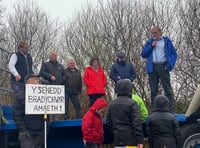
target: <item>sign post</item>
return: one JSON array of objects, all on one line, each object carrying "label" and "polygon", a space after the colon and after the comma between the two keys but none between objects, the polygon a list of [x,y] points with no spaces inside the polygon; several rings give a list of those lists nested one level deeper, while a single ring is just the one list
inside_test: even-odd
[{"label": "sign post", "polygon": [[50,114],[64,114],[65,112],[65,90],[63,85],[50,85],[32,84],[26,84],[25,99],[25,114],[31,114],[29,115],[39,114],[43,114],[44,116],[44,130],[45,138],[44,140],[45,148],[47,147],[47,115]]}]

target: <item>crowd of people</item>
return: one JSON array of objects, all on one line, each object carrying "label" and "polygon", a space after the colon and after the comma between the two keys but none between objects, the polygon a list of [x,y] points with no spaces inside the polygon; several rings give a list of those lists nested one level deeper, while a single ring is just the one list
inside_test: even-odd
[{"label": "crowd of people", "polygon": [[[103,118],[105,117],[107,127],[114,136],[113,143],[116,148],[126,146],[136,146],[139,148],[143,148],[144,138],[144,134],[148,137],[151,148],[178,148],[178,143],[180,135],[180,129],[174,115],[174,96],[170,81],[170,72],[174,67],[176,62],[177,56],[176,50],[171,41],[168,37],[162,37],[161,29],[157,26],[153,26],[151,30],[152,37],[148,39],[141,52],[141,56],[147,59],[146,70],[148,75],[151,94],[151,112],[148,118],[148,112],[143,99],[139,97],[133,89],[133,83],[137,76],[134,65],[126,60],[126,54],[122,51],[116,52],[116,62],[111,67],[109,77],[115,84],[114,92],[115,96],[110,103],[105,99],[107,82],[107,77],[98,57],[91,58],[89,66],[85,68],[83,76],[76,66],[76,62],[73,58],[68,60],[66,69],[57,59],[57,53],[53,50],[49,55],[49,61],[42,63],[39,76],[48,81],[49,85],[65,85],[65,112],[64,119],[69,119],[69,100],[73,104],[77,119],[82,118],[82,131],[84,144],[86,148],[99,148],[104,140]],[[33,62],[31,56],[28,52],[28,43],[24,41],[19,42],[18,51],[11,56],[9,63],[9,69],[12,74],[11,79],[11,84],[14,94],[14,119],[19,130],[19,140],[21,143],[21,148],[32,146],[34,148],[42,147],[44,141],[38,140],[43,136],[41,121],[41,116],[37,115],[25,115],[24,107],[25,95],[25,84],[40,84],[38,76],[33,73],[32,66]],[[81,113],[81,108],[79,98],[82,91],[82,82],[86,86],[86,90],[89,100],[89,109],[83,116]],[[158,85],[160,81],[166,94],[162,95],[158,95]],[[49,121],[58,120],[56,115],[50,115]]]}]

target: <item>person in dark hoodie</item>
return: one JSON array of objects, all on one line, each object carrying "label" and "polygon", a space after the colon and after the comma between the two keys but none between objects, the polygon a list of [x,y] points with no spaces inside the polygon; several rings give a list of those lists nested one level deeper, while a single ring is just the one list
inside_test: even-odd
[{"label": "person in dark hoodie", "polygon": [[103,121],[102,118],[104,117],[107,106],[107,102],[106,100],[102,98],[98,98],[93,104],[90,108],[88,112],[84,115],[82,121],[82,125],[83,141],[86,148],[100,148],[100,146],[103,142],[104,138]]},{"label": "person in dark hoodie", "polygon": [[143,137],[142,126],[139,108],[137,102],[136,102],[131,99],[132,93],[132,85],[131,81],[127,79],[123,79],[118,81],[116,87],[117,94],[117,98],[112,101],[109,105],[108,110],[106,121],[107,127],[113,131],[114,137],[114,145],[115,147],[126,146],[137,146],[137,148],[143,148]]},{"label": "person in dark hoodie", "polygon": [[[25,112],[25,87],[24,89],[17,93],[16,97],[14,98],[13,113],[14,120],[16,124],[18,131],[18,138],[20,142],[20,147],[23,148],[43,148],[44,146],[44,120],[42,115],[26,115]],[[40,82],[38,75],[32,74],[25,76],[25,80],[26,84],[39,84]]]},{"label": "person in dark hoodie", "polygon": [[175,117],[175,115],[170,112],[169,109],[169,101],[167,97],[163,95],[157,95],[154,100],[153,111],[150,115],[147,120],[147,132],[150,148],[177,148],[179,147],[180,133],[180,128],[178,122]]}]

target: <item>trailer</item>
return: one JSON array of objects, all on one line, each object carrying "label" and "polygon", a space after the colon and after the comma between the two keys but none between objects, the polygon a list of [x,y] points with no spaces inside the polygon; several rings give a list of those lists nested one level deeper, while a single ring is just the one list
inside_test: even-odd
[{"label": "trailer", "polygon": [[197,88],[195,93],[186,112],[185,116],[185,120],[181,126],[181,143],[180,141],[181,147],[186,148],[200,148],[200,84]]},{"label": "trailer", "polygon": [[[47,136],[47,148],[67,147],[80,148],[84,148],[84,146],[82,140],[82,133],[81,129],[82,121],[81,119],[78,119],[74,120],[64,120],[52,121],[50,125],[49,132]],[[0,133],[0,142],[1,148],[20,148],[19,142],[18,139],[18,132],[15,124],[12,118],[12,113],[13,107],[4,105],[0,107],[3,109],[4,117],[10,122],[7,124],[1,124]],[[182,130],[182,133],[184,133],[184,141],[182,141],[184,145],[183,148],[196,148],[200,146],[200,126],[198,122],[194,123],[191,123],[187,124],[186,120],[187,118],[185,114],[178,114],[177,113],[176,118],[181,126]],[[109,137],[109,135],[105,135],[105,137]],[[105,133],[107,133],[106,130],[105,128]]]},{"label": "trailer", "polygon": [[[82,141],[82,130],[81,132],[82,119],[78,119],[74,120],[61,120],[53,121],[49,124],[49,128],[47,136],[47,147],[50,148],[65,147],[80,148],[84,148],[84,145]],[[187,110],[186,114],[175,114],[177,121],[178,121],[181,128],[181,138],[180,145],[181,143],[181,148],[200,148],[200,85],[199,85],[191,102]],[[12,115],[13,110],[12,106],[2,105],[1,108],[3,112],[4,117],[7,119],[8,123],[6,124],[0,124],[0,144],[1,148],[20,148],[19,142],[18,139],[18,132],[14,121]],[[104,134],[105,142],[107,144],[109,144],[110,140],[109,139],[110,136],[104,123],[105,136]]]},{"label": "trailer", "polygon": [[[60,147],[60,148],[64,147],[79,148],[83,148],[84,146],[82,140],[82,133],[81,128],[82,122],[81,118],[76,120],[66,120],[52,121],[50,125],[49,126],[49,131],[47,137],[47,147],[50,148],[56,148]],[[20,145],[18,139],[18,132],[12,116],[13,107],[4,105],[0,107],[3,109],[4,117],[10,122],[6,124],[1,124],[0,131],[0,147],[3,148],[20,148]]]}]

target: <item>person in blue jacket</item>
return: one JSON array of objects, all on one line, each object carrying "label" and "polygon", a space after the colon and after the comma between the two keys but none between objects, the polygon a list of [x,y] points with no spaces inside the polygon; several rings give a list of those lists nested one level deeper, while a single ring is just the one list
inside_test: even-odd
[{"label": "person in blue jacket", "polygon": [[109,75],[110,79],[114,81],[116,86],[118,81],[124,79],[129,79],[132,83],[133,81],[136,77],[135,69],[134,68],[133,64],[130,63],[126,61],[126,56],[124,52],[120,51],[116,53],[117,59],[116,63],[113,64],[110,70],[110,74]]},{"label": "person in blue jacket", "polygon": [[146,70],[148,74],[151,93],[151,104],[153,104],[154,99],[158,94],[158,85],[160,80],[165,93],[165,94],[168,98],[170,103],[170,111],[174,112],[174,97],[173,92],[170,81],[170,71],[174,68],[177,58],[177,53],[175,48],[173,45],[171,40],[167,37],[162,37],[161,31],[160,27],[156,26],[153,26],[151,30],[152,38],[148,39],[143,49],[142,50],[141,55],[142,57],[147,59]]}]

